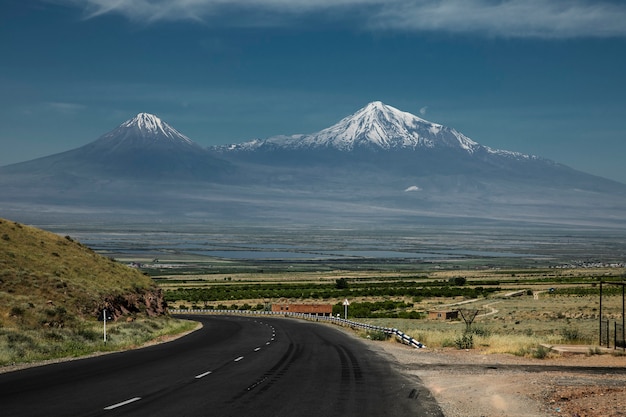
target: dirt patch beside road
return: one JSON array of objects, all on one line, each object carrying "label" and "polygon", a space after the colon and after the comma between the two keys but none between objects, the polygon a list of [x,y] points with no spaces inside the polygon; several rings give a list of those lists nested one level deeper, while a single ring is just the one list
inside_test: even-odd
[{"label": "dirt patch beside road", "polygon": [[407,374],[418,377],[436,398],[446,417],[503,416],[509,417],[534,416],[603,417],[626,416],[626,356],[616,356],[611,354],[595,355],[558,355],[543,359],[526,358],[500,354],[484,354],[477,350],[437,349],[416,349],[396,343],[371,343],[388,356]]}]

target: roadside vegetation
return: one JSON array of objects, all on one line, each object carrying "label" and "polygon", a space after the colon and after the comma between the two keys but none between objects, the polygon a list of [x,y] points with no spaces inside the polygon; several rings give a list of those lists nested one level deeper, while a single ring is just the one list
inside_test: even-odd
[{"label": "roadside vegetation", "polygon": [[78,326],[71,326],[60,328],[36,329],[19,330],[14,328],[0,328],[0,366],[12,365],[65,358],[74,358],[94,354],[124,350],[140,347],[151,341],[163,339],[192,330],[197,326],[195,322],[180,320],[167,317],[157,318],[138,318],[130,322],[107,322],[107,342],[104,341],[104,333],[103,322],[86,322]]},{"label": "roadside vegetation", "polygon": [[[160,290],[151,278],[136,270],[99,255],[68,236],[60,236],[0,218],[0,366],[51,359],[82,356],[86,354],[132,348],[154,339],[188,330],[194,323],[173,319],[165,314]],[[104,342],[103,322],[97,319],[105,307],[115,319],[107,323],[108,342]]]}]

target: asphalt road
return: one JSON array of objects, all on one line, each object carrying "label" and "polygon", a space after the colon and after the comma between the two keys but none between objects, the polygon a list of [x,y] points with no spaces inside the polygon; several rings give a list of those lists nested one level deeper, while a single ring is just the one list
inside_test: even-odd
[{"label": "asphalt road", "polygon": [[175,341],[132,351],[32,368],[0,375],[0,415],[8,417],[27,416],[238,416],[254,417],[281,416],[444,416],[430,395],[417,380],[404,377],[386,360],[368,348],[366,344],[329,325],[282,318],[263,318],[208,316],[193,316],[203,323],[203,328]]}]

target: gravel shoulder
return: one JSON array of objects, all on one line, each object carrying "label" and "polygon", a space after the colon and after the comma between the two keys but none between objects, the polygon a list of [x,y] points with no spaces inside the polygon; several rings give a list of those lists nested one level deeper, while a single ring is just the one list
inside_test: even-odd
[{"label": "gravel shoulder", "polygon": [[394,342],[370,342],[372,346],[396,364],[402,372],[410,376],[419,378],[436,399],[446,417],[501,416],[511,417],[520,416],[564,416],[581,417],[600,416],[605,417],[626,416],[626,357],[612,354],[593,355],[587,354],[565,355],[552,355],[545,359],[528,358],[502,354],[485,354],[477,350],[437,349],[416,349]]}]

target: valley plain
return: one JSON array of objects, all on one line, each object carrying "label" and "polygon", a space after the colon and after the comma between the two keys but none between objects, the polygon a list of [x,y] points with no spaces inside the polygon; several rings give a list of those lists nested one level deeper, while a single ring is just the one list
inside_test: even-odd
[{"label": "valley plain", "polygon": [[[620,230],[484,224],[386,229],[299,227],[157,226],[135,224],[117,229],[96,229],[90,225],[56,232],[70,235],[99,253],[140,269],[154,279],[164,291],[170,308],[261,310],[276,302],[329,303],[342,313],[341,302],[347,298],[352,302],[351,317],[375,324],[402,329],[430,346],[454,346],[466,329],[462,319],[444,322],[426,319],[428,311],[452,309],[476,310],[474,345],[493,351],[532,355],[539,344],[578,343],[597,345],[599,328],[599,282],[624,281],[626,242]],[[621,316],[621,289],[615,285],[604,285],[603,316],[614,320]],[[347,286],[338,286],[338,280],[344,280]]]},{"label": "valley plain", "polygon": [[[625,364],[622,349],[599,347],[599,281],[605,281],[602,316],[613,324],[622,320],[620,288],[606,282],[624,282],[626,246],[622,230],[469,222],[465,224],[384,228],[300,226],[284,226],[128,223],[123,225],[51,223],[39,226],[78,242],[103,255],[148,273],[165,293],[171,308],[197,308],[215,312],[217,308],[263,310],[271,302],[329,303],[340,309],[342,300],[350,298],[349,319],[400,329],[425,344],[427,349],[418,351],[401,345],[377,341],[369,342],[409,375],[419,377],[435,397],[447,416],[486,415],[569,415],[604,416],[618,415],[623,406],[623,371]],[[426,318],[428,310],[456,310],[478,313],[468,333],[463,319],[441,321]],[[552,353],[549,348],[562,344],[579,345],[584,354],[575,358]],[[361,333],[355,336],[376,339],[381,335]]]}]

